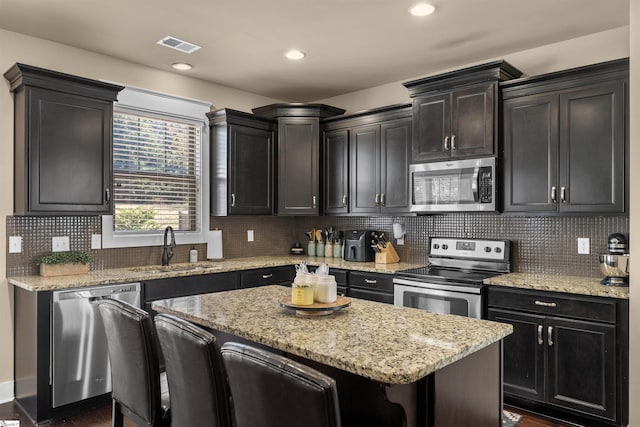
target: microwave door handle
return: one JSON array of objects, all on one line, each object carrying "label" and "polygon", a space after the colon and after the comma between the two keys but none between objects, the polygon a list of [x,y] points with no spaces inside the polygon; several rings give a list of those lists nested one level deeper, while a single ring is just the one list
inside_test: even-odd
[{"label": "microwave door handle", "polygon": [[471,182],[473,196],[476,203],[479,201],[479,193],[478,195],[479,189],[478,191],[479,185],[479,172],[480,166],[475,166]]}]

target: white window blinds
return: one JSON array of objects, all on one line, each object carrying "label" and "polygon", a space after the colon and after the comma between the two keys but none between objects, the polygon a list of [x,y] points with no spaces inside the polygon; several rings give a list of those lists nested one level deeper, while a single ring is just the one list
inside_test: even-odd
[{"label": "white window blinds", "polygon": [[201,124],[180,119],[169,118],[133,111],[115,111],[113,122],[114,207],[114,232],[143,232],[163,229],[170,225],[177,231],[199,231],[201,206],[200,191],[201,169],[200,165],[201,135]]}]

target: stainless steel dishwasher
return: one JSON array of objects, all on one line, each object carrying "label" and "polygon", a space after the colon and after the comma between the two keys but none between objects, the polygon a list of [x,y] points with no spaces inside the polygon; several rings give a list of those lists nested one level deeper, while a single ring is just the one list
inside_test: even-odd
[{"label": "stainless steel dishwasher", "polygon": [[58,291],[53,291],[51,365],[52,403],[53,408],[111,392],[111,375],[106,338],[100,313],[96,302],[106,298],[119,299],[140,308],[140,283],[135,283],[123,284]]}]

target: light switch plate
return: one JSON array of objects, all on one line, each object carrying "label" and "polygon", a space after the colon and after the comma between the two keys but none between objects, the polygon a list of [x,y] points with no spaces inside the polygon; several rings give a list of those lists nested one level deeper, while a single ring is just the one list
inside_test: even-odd
[{"label": "light switch plate", "polygon": [[590,252],[590,239],[588,238],[578,238],[577,240],[578,250],[578,254],[589,254]]},{"label": "light switch plate", "polygon": [[92,234],[91,239],[91,249],[101,249],[101,234]]},{"label": "light switch plate", "polygon": [[22,251],[22,237],[20,236],[10,236],[9,239],[9,253],[21,253]]},{"label": "light switch plate", "polygon": [[69,251],[70,249],[69,240],[69,236],[54,236],[56,237],[52,237],[52,252]]},{"label": "light switch plate", "polygon": [[249,242],[253,242],[254,240],[254,230],[247,230],[247,241]]}]

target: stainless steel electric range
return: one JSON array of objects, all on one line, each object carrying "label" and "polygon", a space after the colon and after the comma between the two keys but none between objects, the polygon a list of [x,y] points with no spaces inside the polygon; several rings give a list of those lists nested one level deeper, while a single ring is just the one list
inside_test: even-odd
[{"label": "stainless steel electric range", "polygon": [[482,318],[484,289],[483,280],[496,275],[511,272],[511,242],[506,240],[466,239],[433,237],[429,243],[428,267],[406,270],[396,273],[394,280],[394,305],[417,308],[438,313],[452,314],[478,318]]}]

